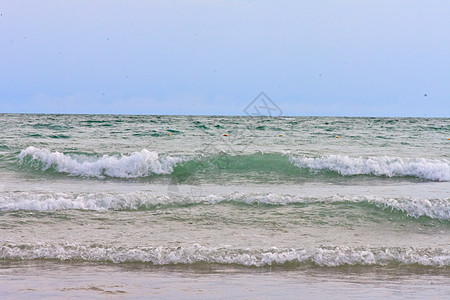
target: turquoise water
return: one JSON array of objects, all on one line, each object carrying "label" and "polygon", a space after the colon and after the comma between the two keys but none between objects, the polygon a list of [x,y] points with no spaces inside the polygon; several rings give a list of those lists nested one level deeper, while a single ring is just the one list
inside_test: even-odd
[{"label": "turquoise water", "polygon": [[[245,277],[256,285],[255,272],[262,272],[276,282],[287,273],[292,286],[292,278],[327,278],[342,288],[350,288],[335,278],[353,278],[355,273],[376,290],[376,275],[400,272],[403,279],[428,291],[426,284],[432,281],[441,286],[438,292],[424,295],[440,296],[449,292],[447,284],[450,267],[450,118],[376,118],[171,116],[77,115],[54,115],[4,114],[0,117],[0,260],[4,279],[9,269],[32,273],[46,267],[57,272],[71,265],[87,264],[89,277],[105,268],[134,270],[143,276],[150,271],[175,281],[184,274],[226,274],[226,270]],[[97,284],[110,284],[97,277]],[[381,279],[379,287],[387,288]]]}]

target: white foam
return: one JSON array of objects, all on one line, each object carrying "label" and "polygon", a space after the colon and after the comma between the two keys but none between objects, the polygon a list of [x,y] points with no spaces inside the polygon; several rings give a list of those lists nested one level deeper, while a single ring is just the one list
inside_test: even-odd
[{"label": "white foam", "polygon": [[142,247],[128,248],[111,246],[70,244],[30,244],[20,245],[7,243],[0,246],[0,259],[23,260],[39,259],[76,260],[95,262],[109,261],[115,263],[137,262],[150,263],[157,265],[190,264],[203,262],[221,264],[235,264],[245,266],[259,267],[277,265],[311,263],[320,266],[333,267],[347,265],[383,265],[392,264],[409,265],[413,264],[436,267],[450,267],[450,251],[439,248],[434,249],[428,248],[424,249],[393,247],[382,247],[378,248],[364,247],[323,246],[315,248],[281,249],[274,247],[267,250],[238,249],[205,247],[198,244],[186,247]]},{"label": "white foam", "polygon": [[409,216],[417,218],[423,216],[427,216],[434,219],[446,220],[450,220],[450,199],[421,199],[397,197],[390,197],[385,198],[370,196],[356,197],[358,196],[333,196],[330,201],[359,203],[363,202],[375,204],[378,207],[384,209],[397,210],[405,212]]},{"label": "white foam", "polygon": [[386,176],[390,177],[397,176],[412,176],[425,179],[437,181],[450,181],[450,162],[445,159],[440,160],[420,158],[378,157],[351,157],[344,155],[331,155],[317,158],[305,157],[291,157],[290,159],[293,164],[300,168],[308,168],[312,170],[331,170],[345,176],[352,175],[367,175]]},{"label": "white foam", "polygon": [[354,196],[350,195],[346,196],[337,195],[330,197],[319,198],[296,195],[264,194],[248,194],[236,193],[225,195],[213,195],[193,197],[188,195],[156,195],[151,192],[140,191],[131,193],[105,193],[101,192],[73,194],[67,193],[16,192],[0,193],[0,211],[7,211],[23,210],[42,211],[64,210],[71,209],[104,211],[109,210],[127,210],[150,209],[160,205],[178,205],[201,204],[213,205],[225,202],[236,202],[251,205],[255,204],[276,205],[287,205],[297,203],[330,203],[335,202],[368,203],[383,209],[397,210],[405,212],[409,216],[417,218],[423,216],[441,220],[450,220],[450,199],[427,199],[396,197]]},{"label": "white foam", "polygon": [[159,156],[157,152],[149,151],[145,149],[139,152],[134,152],[128,156],[116,156],[104,155],[101,157],[90,157],[82,155],[70,155],[58,152],[52,152],[48,149],[31,146],[20,152],[19,156],[20,162],[23,163],[26,157],[30,157],[35,164],[42,163],[42,169],[46,170],[52,167],[58,172],[65,173],[75,176],[100,177],[106,176],[124,178],[133,178],[147,176],[153,174],[171,174],[174,166],[183,160],[179,158],[167,156],[163,157]]},{"label": "white foam", "polygon": [[155,196],[150,193],[142,192],[137,192],[125,194],[119,193],[83,193],[79,194],[61,193],[40,193],[18,192],[0,194],[0,210],[6,211],[25,210],[47,211],[72,209],[101,211],[110,210],[136,210],[142,207],[161,204],[169,204],[174,201],[178,203],[182,204],[182,199],[174,199],[167,196]]}]

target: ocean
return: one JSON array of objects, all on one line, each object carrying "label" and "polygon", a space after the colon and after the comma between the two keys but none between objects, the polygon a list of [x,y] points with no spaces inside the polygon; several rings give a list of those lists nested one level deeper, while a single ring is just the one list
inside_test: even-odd
[{"label": "ocean", "polygon": [[0,114],[0,299],[40,298],[102,298],[106,296],[124,298],[275,298],[292,299],[328,298],[332,299],[425,298],[441,299],[450,297],[450,118],[417,118],[220,116]]}]

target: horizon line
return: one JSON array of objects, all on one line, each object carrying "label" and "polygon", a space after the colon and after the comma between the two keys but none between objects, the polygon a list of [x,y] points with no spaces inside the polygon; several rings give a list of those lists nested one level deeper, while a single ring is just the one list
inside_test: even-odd
[{"label": "horizon line", "polygon": [[282,115],[278,116],[260,115],[253,115],[241,114],[231,115],[209,114],[156,114],[134,113],[74,113],[42,112],[0,112],[0,115],[97,115],[102,116],[100,115],[108,116],[106,115],[117,116],[198,116],[221,117],[269,117],[273,118],[288,117],[325,117],[348,118],[444,118],[442,119],[450,118],[450,116],[429,116],[425,115],[421,116],[373,116],[363,115],[359,116],[341,115]]}]

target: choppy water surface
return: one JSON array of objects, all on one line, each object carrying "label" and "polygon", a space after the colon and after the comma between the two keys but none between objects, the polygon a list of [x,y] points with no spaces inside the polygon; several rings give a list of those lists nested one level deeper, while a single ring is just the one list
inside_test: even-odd
[{"label": "choppy water surface", "polygon": [[[398,274],[393,284],[419,286],[424,296],[440,296],[449,294],[447,281],[450,269],[450,119],[432,118],[242,117],[194,116],[22,115],[0,115],[0,261],[2,278],[8,279],[9,270],[20,270],[28,274],[42,270],[43,266],[57,273],[68,266],[77,266],[85,276],[115,270],[134,278],[154,274],[176,281],[183,277],[209,275],[204,284],[211,284],[217,274],[223,274],[219,282],[233,282],[226,272],[243,276],[256,287],[257,277],[277,283],[286,276],[286,292],[298,279],[312,283],[303,287],[306,296],[309,292],[328,297],[320,282],[332,282],[348,292],[352,289],[341,280],[356,275],[369,287],[390,289],[374,274]],[[109,287],[112,283],[97,277],[98,284]],[[122,288],[129,293],[133,284],[128,281]],[[439,289],[426,289],[433,280]],[[103,289],[93,283],[94,293]],[[5,285],[4,296],[11,296]]]}]

